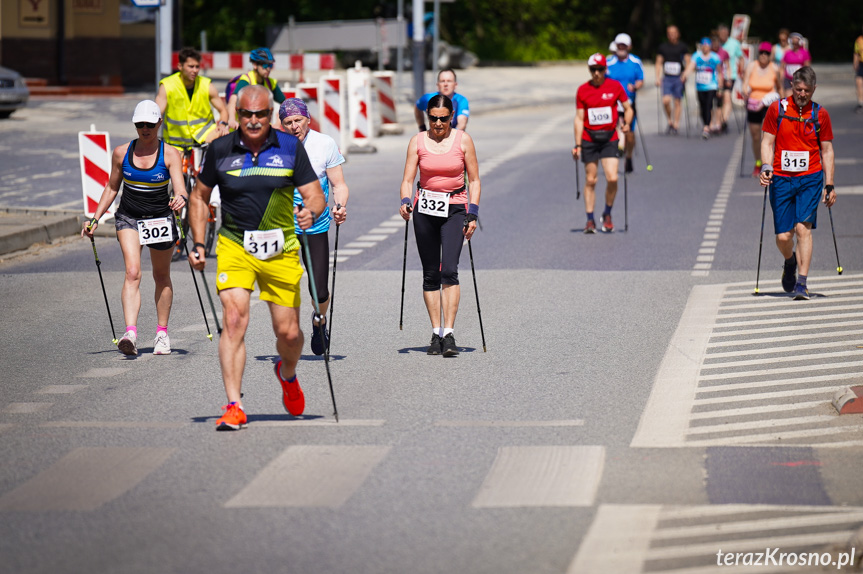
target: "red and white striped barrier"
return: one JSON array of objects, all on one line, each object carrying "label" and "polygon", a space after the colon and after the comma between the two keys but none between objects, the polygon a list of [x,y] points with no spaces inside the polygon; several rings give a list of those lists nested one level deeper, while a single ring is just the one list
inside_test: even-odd
[{"label": "red and white striped barrier", "polygon": [[[336,69],[336,58],[334,53],[316,53],[300,54],[274,53],[274,70],[304,70],[308,71],[329,70]],[[236,70],[238,74],[252,67],[249,58],[250,52],[202,52],[202,69]],[[178,65],[178,52],[172,52],[172,69],[176,69]]]},{"label": "red and white striped barrier", "polygon": [[372,73],[372,79],[377,101],[377,106],[378,116],[382,125],[393,124],[398,124],[397,118],[393,84],[394,72],[377,71]]},{"label": "red and white striped barrier", "polygon": [[[95,132],[95,126],[91,126],[91,132],[79,132],[79,140],[80,160],[84,206],[84,210],[88,217],[93,217],[105,187],[109,180],[111,165],[111,156],[110,137],[108,132]],[[103,217],[110,215],[114,209],[110,209]]]},{"label": "red and white striped barrier", "polygon": [[301,99],[306,103],[310,116],[310,129],[320,132],[321,130],[319,118],[320,118],[320,85],[313,83],[301,83],[296,86],[296,97]]},{"label": "red and white striped barrier", "polygon": [[342,77],[332,75],[320,78],[320,119],[321,133],[328,135],[336,141],[343,153],[346,151],[346,122],[344,116],[344,100],[343,95],[345,83]]},{"label": "red and white striped barrier", "polygon": [[348,103],[351,145],[349,151],[367,152],[376,151],[371,142],[373,131],[373,119],[370,114],[371,94],[371,76],[369,68],[358,67],[347,69]]}]

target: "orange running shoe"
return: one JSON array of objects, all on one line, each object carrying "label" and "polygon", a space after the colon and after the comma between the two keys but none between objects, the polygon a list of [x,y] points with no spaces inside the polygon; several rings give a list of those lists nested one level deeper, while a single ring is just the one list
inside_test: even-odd
[{"label": "orange running shoe", "polygon": [[222,407],[225,414],[217,420],[216,431],[229,431],[238,430],[247,426],[247,417],[242,407],[234,401]]},{"label": "orange running shoe", "polygon": [[303,414],[305,406],[304,394],[301,388],[297,376],[292,383],[281,378],[280,371],[282,362],[280,359],[275,366],[275,373],[281,385],[283,392],[283,404],[287,412],[294,416],[299,416]]}]

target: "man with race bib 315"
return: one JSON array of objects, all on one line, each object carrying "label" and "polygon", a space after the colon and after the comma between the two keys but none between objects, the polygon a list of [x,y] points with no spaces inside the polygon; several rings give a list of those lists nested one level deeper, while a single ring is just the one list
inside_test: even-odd
[{"label": "man with race bib 315", "polygon": [[[795,300],[809,300],[807,280],[813,250],[812,229],[816,228],[816,218],[819,201],[823,201],[829,208],[835,203],[833,134],[829,113],[811,99],[816,87],[816,76],[811,67],[806,66],[796,71],[792,78],[793,95],[782,99],[770,105],[762,126],[761,155],[763,163],[760,178],[761,186],[769,186],[776,237],[776,243],[785,260],[781,282],[785,292],[793,292]],[[795,253],[794,237],[797,239]]]},{"label": "man with race bib 315", "polygon": [[591,79],[579,87],[576,94],[576,114],[574,122],[575,147],[571,150],[574,160],[582,160],[585,165],[585,185],[584,192],[587,221],[583,233],[596,233],[596,225],[594,217],[595,189],[598,179],[598,164],[601,160],[607,183],[604,212],[601,218],[602,231],[611,233],[614,229],[611,213],[618,186],[618,167],[617,146],[618,102],[622,104],[624,111],[624,124],[622,130],[625,135],[630,131],[634,112],[623,86],[615,80],[606,77],[607,62],[603,54],[595,53],[588,60]]}]

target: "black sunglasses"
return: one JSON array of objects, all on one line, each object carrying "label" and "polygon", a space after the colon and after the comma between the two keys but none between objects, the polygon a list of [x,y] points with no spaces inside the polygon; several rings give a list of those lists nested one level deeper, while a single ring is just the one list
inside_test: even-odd
[{"label": "black sunglasses", "polygon": [[430,123],[440,122],[445,123],[449,120],[450,116],[449,114],[445,116],[437,116],[429,115],[429,117]]},{"label": "black sunglasses", "polygon": [[146,122],[137,122],[134,124],[137,129],[151,129],[155,128],[157,124],[156,123]]},{"label": "black sunglasses", "polygon": [[592,66],[594,67],[589,67],[589,70],[592,74],[592,72],[601,71],[605,70],[605,67],[599,66]]},{"label": "black sunglasses", "polygon": [[241,118],[249,119],[254,116],[260,119],[268,118],[272,112],[272,109],[268,108],[267,109],[255,110],[239,109],[237,110]]}]

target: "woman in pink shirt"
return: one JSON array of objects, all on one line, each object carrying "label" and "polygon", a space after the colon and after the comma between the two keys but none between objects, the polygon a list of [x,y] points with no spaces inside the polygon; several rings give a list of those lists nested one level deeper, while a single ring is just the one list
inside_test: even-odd
[{"label": "woman in pink shirt", "polygon": [[785,92],[784,97],[792,97],[792,77],[794,72],[805,66],[811,66],[811,55],[807,49],[803,46],[803,36],[797,32],[790,34],[791,48],[784,52],[780,69],[783,79]]},{"label": "woman in pink shirt", "polygon": [[[401,198],[400,214],[407,222],[415,209],[414,228],[417,246],[423,269],[423,295],[434,333],[426,354],[449,357],[458,355],[453,329],[460,298],[458,271],[459,258],[464,240],[471,238],[476,228],[480,195],[480,181],[475,148],[471,137],[464,131],[452,129],[450,121],[453,111],[452,101],[446,96],[438,94],[427,103],[430,130],[418,133],[410,140],[400,192]],[[420,177],[415,192],[413,188],[418,169]],[[465,170],[469,179],[469,187],[465,188]],[[441,310],[443,314],[443,327],[441,327]]]}]

